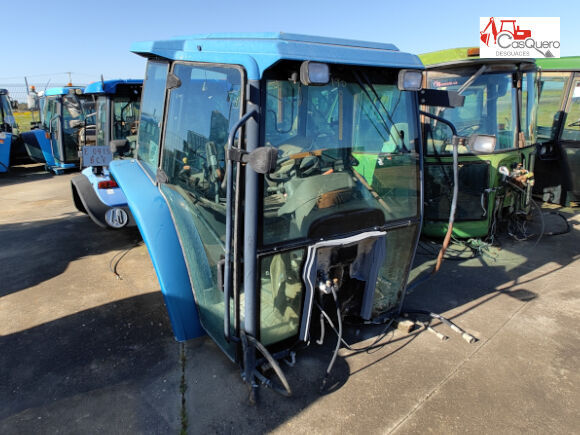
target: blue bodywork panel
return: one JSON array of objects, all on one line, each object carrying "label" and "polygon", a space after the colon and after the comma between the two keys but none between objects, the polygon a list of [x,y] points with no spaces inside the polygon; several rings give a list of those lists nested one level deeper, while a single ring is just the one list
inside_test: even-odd
[{"label": "blue bodywork panel", "polygon": [[127,201],[123,192],[120,187],[115,188],[103,189],[98,189],[98,183],[104,181],[110,181],[111,179],[108,168],[102,167],[102,174],[95,174],[92,167],[87,167],[81,172],[89,181],[100,200],[105,204],[110,207],[126,205]]},{"label": "blue bodywork panel", "polygon": [[0,132],[0,173],[7,172],[10,165],[10,156],[12,137],[12,133]]},{"label": "blue bodywork panel", "polygon": [[49,166],[55,166],[55,162],[52,151],[50,140],[46,137],[47,133],[44,129],[34,129],[27,132],[23,132],[21,135],[25,143],[29,156],[35,161],[41,163],[45,163]]},{"label": "blue bodywork panel", "polygon": [[133,160],[117,160],[110,163],[110,171],[119,184],[123,186],[129,206],[148,249],[152,262],[156,271],[171,321],[175,337],[179,341],[195,338],[205,334],[200,323],[186,265],[170,211],[165,200],[157,188],[148,177],[137,161]]},{"label": "blue bodywork panel", "polygon": [[65,95],[68,94],[71,89],[73,90],[78,89],[82,91],[84,87],[76,86],[67,86],[65,87],[56,87],[47,89],[44,93],[45,97],[46,96]]},{"label": "blue bodywork panel", "polygon": [[156,56],[176,60],[222,63],[242,65],[246,70],[249,81],[260,79],[265,70],[281,59],[294,60],[313,60],[330,63],[384,67],[419,69],[425,68],[417,55],[400,52],[395,45],[284,33],[251,33],[245,34],[225,33],[223,34],[204,34],[173,38],[169,40],[141,42],[132,44],[131,51],[146,57]]},{"label": "blue bodywork panel", "polygon": [[71,163],[57,162],[53,155],[51,143],[50,139],[47,138],[47,132],[42,129],[34,129],[20,134],[24,142],[27,152],[31,159],[39,163],[45,163],[50,168],[54,168],[67,169],[76,168],[77,164]]},{"label": "blue bodywork panel", "polygon": [[143,80],[135,79],[118,79],[114,80],[110,80],[94,82],[86,86],[84,90],[84,94],[115,94],[117,89],[117,85],[142,85]]}]

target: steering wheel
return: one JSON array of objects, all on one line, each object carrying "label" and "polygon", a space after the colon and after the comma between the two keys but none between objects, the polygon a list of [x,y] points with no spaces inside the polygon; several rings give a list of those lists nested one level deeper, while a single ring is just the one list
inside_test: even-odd
[{"label": "steering wheel", "polygon": [[458,136],[462,136],[464,134],[460,134],[463,132],[467,130],[473,130],[469,133],[473,134],[472,133],[479,129],[480,123],[478,122],[473,122],[473,123],[463,126],[457,130],[457,134]]}]

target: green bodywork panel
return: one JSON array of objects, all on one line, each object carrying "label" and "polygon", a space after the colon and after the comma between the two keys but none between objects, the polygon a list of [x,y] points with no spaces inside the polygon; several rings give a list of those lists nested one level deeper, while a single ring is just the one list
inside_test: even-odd
[{"label": "green bodywork panel", "polygon": [[[533,171],[533,165],[531,161],[531,155],[535,149],[532,145],[528,147],[499,153],[484,155],[478,155],[460,156],[459,161],[459,165],[469,162],[488,162],[490,166],[488,183],[487,188],[493,189],[487,197],[485,218],[478,220],[455,221],[452,234],[456,237],[462,238],[485,237],[490,230],[491,218],[496,197],[496,189],[501,189],[503,185],[502,180],[502,176],[498,171],[499,166],[505,166],[509,169],[515,164],[523,162],[526,169]],[[445,236],[448,226],[448,212],[441,215],[439,220],[424,220],[422,232],[426,236],[439,238]],[[432,165],[448,164],[452,165],[453,160],[451,156],[442,156],[438,157],[430,156],[425,156],[425,166]],[[506,197],[503,202],[502,207],[506,207],[511,205],[511,197]]]},{"label": "green bodywork panel", "polygon": [[550,58],[536,59],[536,65],[540,67],[543,70],[547,71],[551,70],[558,71],[567,71],[580,70],[580,56],[571,56],[573,57]]},{"label": "green bodywork panel", "polygon": [[428,65],[451,62],[456,61],[470,59],[479,59],[479,56],[467,56],[467,50],[473,47],[462,47],[460,48],[455,48],[442,50],[421,54],[419,56],[424,65]]}]

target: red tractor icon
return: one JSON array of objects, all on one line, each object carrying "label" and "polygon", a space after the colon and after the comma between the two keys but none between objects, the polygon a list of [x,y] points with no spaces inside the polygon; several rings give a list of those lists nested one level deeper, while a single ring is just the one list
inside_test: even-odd
[{"label": "red tractor icon", "polygon": [[[497,39],[499,34],[504,33],[508,33],[516,40],[524,40],[531,37],[531,30],[523,30],[516,24],[516,20],[501,20],[500,30],[498,32],[494,18],[495,17],[490,17],[489,21],[487,25],[483,31],[480,31],[480,38],[488,47],[492,34],[494,38],[494,44],[497,44]],[[491,25],[491,35],[488,31]]]}]

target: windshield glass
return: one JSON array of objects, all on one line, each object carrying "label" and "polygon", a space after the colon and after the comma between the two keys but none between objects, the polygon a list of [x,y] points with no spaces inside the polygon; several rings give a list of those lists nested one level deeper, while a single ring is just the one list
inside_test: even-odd
[{"label": "windshield glass", "polygon": [[85,120],[87,125],[95,125],[96,121],[95,112],[96,108],[95,107],[95,101],[92,95],[79,95],[78,97]]},{"label": "windshield glass", "polygon": [[[475,134],[494,135],[497,139],[496,151],[516,148],[515,134],[517,123],[516,91],[512,84],[512,74],[507,72],[486,74],[479,75],[471,84],[467,83],[478,69],[472,69],[461,72],[445,72],[429,71],[427,78],[427,87],[433,89],[458,91],[466,98],[463,107],[448,109],[431,108],[430,112],[438,115],[452,122],[456,128],[459,136],[469,136]],[[432,119],[428,119],[428,128],[426,135],[427,154],[431,155],[446,154],[451,154],[452,150],[451,140],[452,134],[449,127]],[[459,153],[469,153],[468,149],[463,146],[459,146]]]},{"label": "windshield glass", "polygon": [[[280,66],[270,74],[276,77],[266,81],[266,101],[264,131],[266,145],[278,148],[277,170],[265,177],[264,220],[264,245],[295,239],[322,236],[326,231],[345,232],[380,226],[387,222],[418,215],[418,145],[415,97],[413,93],[397,90],[397,70],[356,68],[345,66],[331,66],[331,82],[324,86],[306,86],[297,81],[290,80],[292,69],[297,67],[289,63]],[[336,224],[340,220],[351,219],[348,229]]]},{"label": "windshield glass", "polygon": [[116,97],[113,102],[113,121],[112,138],[113,140],[126,138],[131,142],[136,140],[137,126],[139,115],[140,100],[136,101],[127,97]]}]

